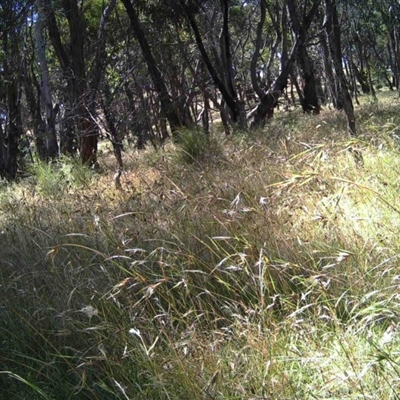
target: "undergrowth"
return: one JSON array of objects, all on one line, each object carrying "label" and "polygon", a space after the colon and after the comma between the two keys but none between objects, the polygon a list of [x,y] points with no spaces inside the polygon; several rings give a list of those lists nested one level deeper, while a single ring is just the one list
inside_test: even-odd
[{"label": "undergrowth", "polygon": [[[185,132],[177,143],[168,145],[162,152],[136,153],[132,167],[121,176],[122,192],[114,188],[111,176],[96,173],[65,159],[58,165],[35,165],[31,177],[13,185],[3,185],[0,190],[0,383],[3,399],[353,399],[395,399],[399,397],[400,364],[399,307],[399,259],[400,207],[397,202],[400,183],[399,130],[398,105],[382,101],[376,105],[367,104],[358,109],[360,138],[348,139],[342,114],[327,109],[317,116],[279,114],[264,131],[209,138],[199,133]],[[363,166],[357,163],[350,148],[363,152]]]}]

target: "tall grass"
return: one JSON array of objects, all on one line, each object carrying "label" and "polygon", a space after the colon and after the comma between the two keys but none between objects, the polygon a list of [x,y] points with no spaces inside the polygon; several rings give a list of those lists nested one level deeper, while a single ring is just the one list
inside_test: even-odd
[{"label": "tall grass", "polygon": [[[316,117],[279,115],[263,132],[233,135],[220,141],[217,152],[207,152],[210,140],[184,133],[194,142],[172,144],[162,153],[136,155],[135,167],[122,176],[123,191],[116,191],[108,174],[98,175],[64,161],[60,166],[36,166],[32,178],[0,190],[0,344],[0,384],[3,398],[12,399],[210,399],[394,399],[399,397],[400,361],[399,357],[398,310],[400,207],[397,202],[400,179],[397,128],[400,124],[395,106],[382,100],[372,108],[367,104],[358,110],[361,138],[349,141],[341,114],[328,110]],[[358,165],[349,149],[355,147],[363,153],[364,165]]]}]

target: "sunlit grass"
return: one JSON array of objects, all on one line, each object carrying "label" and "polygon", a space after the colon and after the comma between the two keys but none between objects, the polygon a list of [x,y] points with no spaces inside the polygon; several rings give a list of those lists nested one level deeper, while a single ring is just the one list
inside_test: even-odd
[{"label": "sunlit grass", "polygon": [[[360,137],[354,140],[346,136],[343,114],[327,109],[318,116],[304,116],[299,112],[281,113],[261,132],[235,134],[217,141],[218,133],[211,140],[186,133],[187,143],[168,143],[164,150],[126,153],[126,168],[121,178],[122,191],[113,186],[113,161],[105,150],[102,157],[110,172],[94,172],[65,159],[58,166],[36,165],[30,178],[10,186],[2,185],[0,195],[0,339],[3,347],[0,357],[0,384],[7,398],[152,399],[252,399],[315,399],[398,398],[400,373],[398,313],[400,207],[397,203],[400,183],[397,100],[385,92],[376,104],[364,103],[357,109]],[[362,153],[363,166],[355,160],[353,148]]]}]

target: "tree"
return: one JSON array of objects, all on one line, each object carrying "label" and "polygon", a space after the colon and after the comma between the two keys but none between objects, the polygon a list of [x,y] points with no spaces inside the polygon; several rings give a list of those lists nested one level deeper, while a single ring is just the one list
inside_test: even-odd
[{"label": "tree", "polygon": [[130,20],[131,26],[140,45],[142,53],[155,87],[160,97],[161,108],[170,125],[171,131],[174,132],[184,125],[180,120],[174,109],[173,104],[166,85],[164,81],[152,52],[136,11],[132,5],[131,0],[122,0]]},{"label": "tree", "polygon": [[28,5],[25,2],[16,0],[4,0],[0,7],[1,46],[0,55],[1,66],[0,73],[0,178],[11,180],[16,178],[18,170],[18,161],[20,154],[19,146],[21,137],[23,136],[23,128],[21,110],[22,54],[21,50],[22,38],[22,28]]},{"label": "tree", "polygon": [[[318,98],[317,89],[313,65],[313,63],[307,49],[307,43],[305,39],[299,45],[297,57],[297,62],[299,65],[301,70],[303,81],[303,88],[300,99],[302,107],[304,112],[318,114],[320,109]],[[299,37],[301,33],[300,15],[299,4],[293,0],[287,0],[287,6],[291,20],[292,30],[296,38]]]},{"label": "tree", "polygon": [[[268,90],[262,97],[258,105],[249,116],[249,117],[253,118],[252,126],[257,127],[264,126],[266,118],[271,118],[273,114],[274,109],[277,105],[279,98],[287,85],[289,75],[296,60],[298,57],[299,49],[306,44],[308,31],[315,16],[318,10],[321,0],[313,0],[312,6],[307,14],[304,14],[301,23],[298,27],[297,33],[295,37],[289,57],[286,58],[285,51],[282,52],[281,63],[281,71]],[[282,41],[286,40],[285,35],[282,35]],[[295,0],[286,0],[289,2],[293,2]],[[286,46],[285,41],[282,46]]]},{"label": "tree", "polygon": [[335,79],[337,83],[337,98],[336,103],[341,105],[346,114],[348,131],[351,136],[356,136],[356,128],[353,103],[348,89],[345,75],[343,69],[342,63],[343,57],[341,43],[341,32],[335,0],[325,0],[325,17],[324,24],[325,32],[335,75]]},{"label": "tree", "polygon": [[35,26],[35,35],[36,41],[38,62],[40,67],[40,102],[44,109],[45,119],[44,124],[38,116],[38,123],[43,124],[44,153],[42,158],[47,159],[53,159],[57,157],[59,151],[56,132],[56,114],[52,96],[48,66],[46,55],[45,40],[43,34],[45,23],[45,13],[44,9],[45,5],[43,0],[36,0],[37,18]]},{"label": "tree", "polygon": [[[222,25],[219,43],[220,45],[219,50],[211,46],[217,67],[213,63],[211,57],[206,48],[196,18],[196,14],[190,4],[183,0],[180,3],[185,16],[191,29],[192,29],[195,39],[202,61],[206,67],[213,82],[220,92],[223,100],[226,104],[228,108],[231,121],[238,124],[242,128],[246,128],[247,124],[243,102],[239,99],[235,81],[233,64],[231,46],[231,41],[229,29],[229,7],[228,0],[220,0],[221,23]],[[204,11],[204,15],[208,14]]]}]

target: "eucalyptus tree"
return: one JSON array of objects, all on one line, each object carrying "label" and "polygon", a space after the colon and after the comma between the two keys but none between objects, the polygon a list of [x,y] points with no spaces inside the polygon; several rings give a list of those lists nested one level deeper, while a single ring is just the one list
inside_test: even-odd
[{"label": "eucalyptus tree", "polygon": [[336,104],[338,104],[338,108],[342,108],[346,114],[348,131],[351,136],[356,135],[356,127],[353,103],[348,88],[347,83],[342,64],[343,56],[341,41],[341,28],[339,22],[338,14],[335,0],[325,0],[325,10],[324,27],[328,45],[330,57],[332,62],[337,89],[336,93],[337,97]]},{"label": "eucalyptus tree", "polygon": [[[304,9],[302,15],[301,20],[297,21],[296,31],[294,31],[295,35],[292,41],[292,46],[290,53],[285,51],[288,45],[286,32],[287,26],[286,12],[284,8],[282,12],[283,17],[282,28],[284,32],[282,35],[282,49],[280,64],[280,72],[266,92],[263,93],[259,103],[249,116],[253,118],[252,127],[263,126],[267,118],[271,118],[278,103],[280,97],[287,86],[289,76],[294,64],[299,56],[299,49],[306,45],[308,38],[308,32],[321,3],[321,0],[313,0],[311,6],[307,9],[307,1],[304,5]],[[292,8],[294,9],[298,6],[296,0],[286,0],[285,6],[287,4],[289,9]]]},{"label": "eucalyptus tree", "polygon": [[146,64],[153,83],[154,87],[158,94],[163,115],[168,121],[172,132],[176,132],[181,127],[186,126],[185,121],[181,120],[175,108],[165,80],[160,70],[160,66],[153,51],[140,18],[140,10],[145,6],[142,2],[136,1],[133,3],[129,0],[121,0],[125,8],[129,18],[132,29],[139,44],[142,52],[143,58]]},{"label": "eucalyptus tree", "polygon": [[[391,84],[400,92],[400,3],[396,0],[373,0],[373,6],[380,14],[382,25],[385,26],[387,33],[386,42],[387,62],[392,74],[392,80]],[[377,53],[381,55],[383,53]]]},{"label": "eucalyptus tree", "polygon": [[[307,38],[299,44],[296,63],[300,66],[303,83],[302,91],[299,94],[302,107],[304,112],[318,114],[320,110],[313,62],[309,54]],[[295,37],[299,37],[301,33],[301,4],[292,0],[287,0],[287,7],[289,12],[292,30]],[[302,6],[304,9],[306,2]]]},{"label": "eucalyptus tree", "polygon": [[24,25],[26,22],[27,11],[31,3],[26,1],[14,0],[5,0],[0,3],[0,120],[0,178],[12,180],[16,178],[18,169],[18,161],[20,154],[20,141],[23,136],[22,107],[21,93],[22,87],[23,55],[23,43]]},{"label": "eucalyptus tree", "polygon": [[[37,145],[38,152],[42,159],[53,159],[58,156],[59,148],[57,139],[56,124],[56,115],[57,107],[53,103],[53,96],[51,87],[50,76],[46,52],[46,42],[44,34],[45,26],[45,5],[43,0],[36,0],[36,4],[35,39],[37,58],[40,70],[38,82],[40,89],[38,92],[37,111],[33,111],[37,114],[37,126],[35,127],[39,132],[37,135],[39,145]],[[31,108],[35,106],[31,86],[27,81],[25,86],[27,97],[31,99]],[[25,72],[26,76],[30,75],[27,69]],[[44,119],[41,115],[44,114]]]},{"label": "eucalyptus tree", "polygon": [[[246,128],[247,124],[244,103],[239,97],[236,76],[233,59],[231,37],[229,22],[230,16],[230,6],[234,3],[227,0],[220,0],[219,2],[207,1],[202,3],[194,1],[179,0],[179,4],[186,20],[193,34],[201,59],[205,66],[214,84],[218,89],[221,95],[223,102],[226,104],[230,119],[232,123],[237,124],[242,128]],[[207,43],[204,38],[207,36],[211,37]]]},{"label": "eucalyptus tree", "polygon": [[[62,97],[59,101],[63,103],[65,112],[63,128],[60,133],[61,151],[68,154],[73,154],[79,149],[81,159],[83,163],[95,164],[97,157],[97,144],[99,132],[99,127],[96,117],[96,97],[104,68],[105,46],[105,33],[108,20],[115,6],[114,0],[100,10],[100,15],[88,16],[78,0],[63,0],[59,3],[51,0],[42,0],[45,13],[45,19],[50,41],[62,71],[62,76],[66,89],[61,92]],[[97,27],[91,35],[89,24],[96,24],[97,20]]]}]

